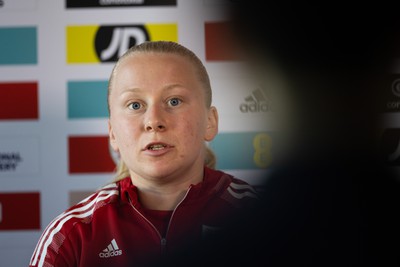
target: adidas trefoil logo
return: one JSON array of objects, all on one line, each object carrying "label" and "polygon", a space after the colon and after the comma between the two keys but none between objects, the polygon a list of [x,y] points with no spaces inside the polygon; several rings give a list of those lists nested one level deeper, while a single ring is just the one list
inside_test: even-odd
[{"label": "adidas trefoil logo", "polygon": [[239,108],[242,113],[266,112],[271,111],[271,104],[267,97],[261,88],[256,88],[258,89],[253,90],[251,94],[247,97],[245,98],[245,102],[241,104]]},{"label": "adidas trefoil logo", "polygon": [[109,245],[101,252],[99,253],[99,257],[102,258],[107,258],[111,257],[118,256],[122,255],[122,250],[120,250],[114,238]]}]

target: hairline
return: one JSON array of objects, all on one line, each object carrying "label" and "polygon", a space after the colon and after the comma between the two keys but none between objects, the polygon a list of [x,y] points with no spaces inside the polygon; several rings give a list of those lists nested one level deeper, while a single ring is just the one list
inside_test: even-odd
[{"label": "hairline", "polygon": [[169,41],[149,41],[133,46],[126,51],[118,60],[113,67],[108,83],[107,102],[109,117],[111,114],[110,102],[109,100],[112,89],[114,83],[114,79],[116,75],[121,64],[127,59],[137,54],[150,54],[154,53],[175,55],[183,58],[190,62],[194,68],[196,76],[198,79],[204,92],[205,104],[207,108],[211,108],[212,98],[212,91],[209,76],[207,71],[204,65],[194,52],[183,46],[175,42]]}]

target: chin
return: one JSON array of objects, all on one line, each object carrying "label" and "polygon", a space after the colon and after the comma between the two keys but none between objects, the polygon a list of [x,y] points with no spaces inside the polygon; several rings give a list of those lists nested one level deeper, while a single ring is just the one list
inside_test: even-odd
[{"label": "chin", "polygon": [[160,166],[156,166],[153,168],[149,168],[145,170],[144,169],[144,174],[148,177],[155,178],[153,179],[163,178],[171,175],[176,172],[176,168],[171,168],[171,166],[166,166],[164,167]]}]

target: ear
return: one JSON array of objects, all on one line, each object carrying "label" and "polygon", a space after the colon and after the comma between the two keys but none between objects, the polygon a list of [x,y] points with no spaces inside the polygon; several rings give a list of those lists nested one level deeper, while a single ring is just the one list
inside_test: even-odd
[{"label": "ear", "polygon": [[108,125],[109,141],[111,146],[115,152],[119,152],[118,146],[116,140],[112,125],[110,119],[108,121]]},{"label": "ear", "polygon": [[205,141],[210,141],[214,139],[218,132],[218,112],[216,108],[217,107],[212,106],[208,111],[207,124],[207,126],[204,138]]}]

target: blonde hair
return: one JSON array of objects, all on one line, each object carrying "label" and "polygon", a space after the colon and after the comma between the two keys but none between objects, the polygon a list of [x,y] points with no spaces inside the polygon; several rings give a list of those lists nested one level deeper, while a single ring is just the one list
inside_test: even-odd
[{"label": "blonde hair", "polygon": [[[114,82],[115,77],[119,67],[125,59],[135,54],[142,53],[163,53],[181,56],[189,60],[193,65],[195,67],[197,76],[205,92],[205,103],[207,108],[211,108],[212,98],[212,93],[210,81],[208,73],[202,62],[196,55],[196,54],[187,48],[175,42],[169,41],[147,41],[131,47],[120,57],[114,66],[111,73],[108,84],[108,93],[107,100],[109,115],[111,115],[110,103],[109,99]],[[130,176],[129,170],[121,158],[120,158],[116,168],[116,175],[114,179],[114,182]],[[216,164],[216,157],[213,151],[205,143],[205,166],[214,169]]]},{"label": "blonde hair", "polygon": [[216,167],[216,161],[217,159],[215,154],[213,150],[207,145],[205,145],[206,152],[205,155],[205,164],[208,168],[215,169]]}]

